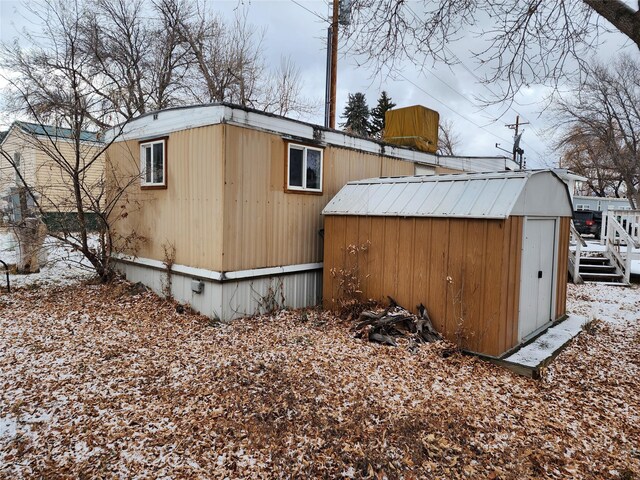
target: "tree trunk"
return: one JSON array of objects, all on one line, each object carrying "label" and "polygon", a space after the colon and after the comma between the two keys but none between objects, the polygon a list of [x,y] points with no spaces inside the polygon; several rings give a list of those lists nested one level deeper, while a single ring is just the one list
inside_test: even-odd
[{"label": "tree trunk", "polygon": [[635,43],[640,49],[640,17],[639,12],[635,11],[622,0],[582,0],[587,5]]},{"label": "tree trunk", "polygon": [[18,273],[37,273],[44,264],[47,258],[44,243],[47,233],[46,225],[39,218],[26,218],[17,225],[13,229],[18,242],[18,257],[16,267]]}]

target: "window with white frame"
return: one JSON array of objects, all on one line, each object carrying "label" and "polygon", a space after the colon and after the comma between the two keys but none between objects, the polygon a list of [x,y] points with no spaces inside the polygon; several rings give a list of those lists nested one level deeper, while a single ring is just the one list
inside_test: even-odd
[{"label": "window with white frame", "polygon": [[576,204],[576,209],[577,211],[588,210],[590,209],[588,204]]},{"label": "window with white frame", "polygon": [[322,192],[323,156],[323,151],[322,149],[291,143],[288,144],[287,167],[287,186],[288,190],[296,190],[314,192]]},{"label": "window with white frame", "polygon": [[166,144],[165,139],[141,143],[140,148],[140,155],[142,178],[141,186],[151,186],[162,187],[166,186]]}]

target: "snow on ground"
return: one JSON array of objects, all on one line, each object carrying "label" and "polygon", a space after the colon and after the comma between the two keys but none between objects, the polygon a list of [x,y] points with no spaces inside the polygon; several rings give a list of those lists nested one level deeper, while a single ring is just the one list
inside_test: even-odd
[{"label": "snow on ground", "polygon": [[630,290],[625,287],[606,285],[595,283],[587,283],[579,286],[568,284],[569,292],[567,310],[569,318],[550,329],[531,343],[527,345],[505,359],[511,362],[533,367],[537,366],[573,337],[579,334],[589,322],[601,320],[610,324],[637,323],[640,316],[640,304],[638,292],[638,285],[633,285]]},{"label": "snow on ground", "polygon": [[640,396],[637,389],[640,372],[640,290],[598,285],[569,286],[569,310],[586,318],[603,320],[573,340],[551,365],[540,382],[522,377],[499,367],[461,354],[442,356],[447,344],[383,346],[354,338],[350,325],[321,310],[285,311],[220,326],[201,316],[176,313],[175,305],[122,283],[110,285],[77,285],[60,288],[23,289],[0,296],[0,478],[310,478],[559,479],[631,479],[640,476]]},{"label": "snow on ground", "polygon": [[538,366],[571,339],[580,333],[587,320],[586,318],[574,315],[570,315],[566,320],[548,330],[534,341],[519,350],[505,359],[507,361],[531,367],[536,367]]},{"label": "snow on ground", "polygon": [[[57,286],[69,285],[93,277],[95,273],[81,253],[73,251],[68,247],[52,237],[47,237],[44,245],[47,261],[38,273],[26,274],[10,274],[10,282],[12,287]],[[0,231],[0,259],[9,264],[15,264],[17,260],[18,246],[14,236],[10,231]],[[3,268],[0,263],[0,286],[6,287],[6,279]]]}]

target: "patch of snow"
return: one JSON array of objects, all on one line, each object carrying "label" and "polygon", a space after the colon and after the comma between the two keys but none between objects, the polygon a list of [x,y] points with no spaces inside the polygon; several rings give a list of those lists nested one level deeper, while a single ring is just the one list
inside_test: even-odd
[{"label": "patch of snow", "polygon": [[543,361],[548,358],[559,348],[580,333],[583,325],[589,320],[583,316],[571,315],[564,321],[549,329],[534,341],[519,350],[512,355],[506,358],[507,361],[531,367],[536,367]]},{"label": "patch of snow", "polygon": [[[44,256],[47,260],[38,273],[26,274],[10,274],[9,278],[12,287],[53,286],[65,286],[89,279],[95,275],[91,265],[81,253],[73,250],[58,240],[47,236],[43,248],[47,251]],[[17,242],[13,233],[5,230],[0,232],[0,259],[10,265],[15,265],[17,261],[18,249]],[[4,287],[6,283],[5,274],[3,270],[0,274],[0,285]],[[90,239],[90,245],[97,246],[97,238],[94,234]]]},{"label": "patch of snow", "polygon": [[0,438],[7,437],[12,438],[17,435],[17,431],[18,423],[16,419],[9,417],[0,417]]}]

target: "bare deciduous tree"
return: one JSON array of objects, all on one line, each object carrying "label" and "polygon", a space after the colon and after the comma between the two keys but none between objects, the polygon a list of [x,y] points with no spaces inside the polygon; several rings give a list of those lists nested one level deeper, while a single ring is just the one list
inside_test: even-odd
[{"label": "bare deciduous tree", "polygon": [[566,130],[556,145],[561,154],[561,166],[587,178],[583,185],[587,188],[584,194],[602,197],[610,196],[620,197],[623,192],[623,181],[620,174],[616,169],[613,159],[609,155],[609,150],[600,135],[596,135],[587,127],[576,125]]},{"label": "bare deciduous tree", "polygon": [[[89,12],[77,4],[70,4],[61,0],[52,0],[44,3],[38,13],[45,22],[45,31],[25,48],[15,43],[2,48],[0,65],[12,74],[5,76],[12,106],[36,121],[31,128],[23,129],[22,138],[45,162],[39,168],[48,168],[47,174],[25,171],[10,153],[1,149],[0,156],[16,173],[16,189],[33,204],[31,211],[38,219],[52,211],[72,217],[73,222],[63,222],[59,230],[49,234],[74,250],[80,252],[104,281],[110,278],[112,271],[110,261],[113,243],[113,219],[125,212],[116,212],[116,206],[130,184],[138,178],[118,179],[119,185],[107,185],[103,162],[105,149],[110,145],[98,141],[97,135],[87,133],[105,125],[105,119],[119,107],[110,103],[96,91],[114,86],[113,80],[105,76],[92,77],[93,60],[81,46],[83,25]],[[91,216],[95,217],[98,234],[97,245],[89,238],[92,227],[88,221]]]},{"label": "bare deciduous tree", "polygon": [[203,5],[196,4],[189,14],[178,19],[181,38],[187,44],[194,59],[194,63],[204,87],[199,94],[194,87],[194,92],[204,102],[213,102],[226,101],[250,107],[254,101],[258,82],[264,68],[260,53],[264,32],[259,32],[249,25],[245,16],[236,16],[234,25],[231,29],[225,25],[221,18],[215,15]]},{"label": "bare deciduous tree", "polygon": [[640,205],[640,65],[628,56],[622,56],[610,65],[596,63],[588,69],[585,82],[564,98],[558,101],[556,110],[559,120],[559,126],[565,129],[564,139],[570,144],[578,131],[581,139],[587,139],[591,145],[597,146],[599,159],[603,159],[612,169],[623,184],[631,206],[635,208]]},{"label": "bare deciduous tree", "polygon": [[283,116],[294,114],[298,116],[308,114],[306,115],[317,113],[317,103],[310,99],[303,96],[302,93],[303,84],[300,77],[300,72],[290,57],[282,57],[278,68],[267,76],[258,103],[254,106],[261,110]]},{"label": "bare deciduous tree", "polygon": [[492,83],[499,79],[507,82],[497,100],[512,98],[521,87],[533,83],[556,84],[579,71],[576,66],[585,67],[588,55],[598,44],[598,35],[608,28],[608,23],[640,47],[640,14],[622,0],[528,1],[512,0],[498,1],[464,0],[447,0],[408,2],[401,0],[352,0],[353,26],[347,33],[354,51],[363,55],[379,69],[383,66],[394,67],[402,59],[407,57],[419,64],[429,59],[453,63],[458,60],[447,45],[472,30],[477,39],[474,53],[485,68],[485,82]]},{"label": "bare deciduous tree", "polygon": [[453,122],[449,120],[443,120],[438,127],[438,153],[442,155],[455,155],[457,148],[461,141],[459,134],[455,132]]}]

